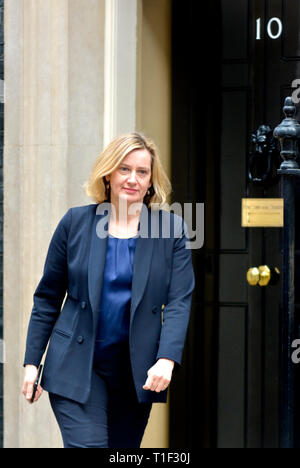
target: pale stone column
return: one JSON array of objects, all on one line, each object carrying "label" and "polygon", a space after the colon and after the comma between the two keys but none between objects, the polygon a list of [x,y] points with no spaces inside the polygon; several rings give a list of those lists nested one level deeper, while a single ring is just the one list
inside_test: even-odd
[{"label": "pale stone column", "polygon": [[136,70],[137,48],[137,18],[138,4],[139,0],[105,0],[105,8],[106,12],[105,19],[105,82],[104,105],[105,118],[104,121],[104,145],[108,144],[114,137],[122,133],[134,131],[136,127]]},{"label": "pale stone column", "polygon": [[4,334],[6,353],[6,361],[4,365],[4,443],[6,448],[47,447],[62,447],[61,438],[45,392],[37,405],[29,406],[21,392],[23,377],[23,361],[27,328],[32,305],[32,296],[41,276],[49,241],[58,221],[69,207],[92,202],[83,193],[81,186],[89,174],[93,162],[102,148],[103,131],[104,35],[104,0],[88,0],[88,8],[86,0],[9,0],[5,5],[5,128],[4,173]]}]

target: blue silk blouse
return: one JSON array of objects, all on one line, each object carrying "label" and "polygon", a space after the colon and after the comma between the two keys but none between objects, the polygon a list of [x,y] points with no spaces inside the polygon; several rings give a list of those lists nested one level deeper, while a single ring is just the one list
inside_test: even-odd
[{"label": "blue silk blouse", "polygon": [[133,270],[134,255],[135,251],[137,236],[129,238],[118,238],[108,234],[106,256],[102,288],[98,324],[95,347],[94,365],[97,367],[97,363],[101,366],[101,362],[113,359],[129,340],[129,332],[131,293]]}]

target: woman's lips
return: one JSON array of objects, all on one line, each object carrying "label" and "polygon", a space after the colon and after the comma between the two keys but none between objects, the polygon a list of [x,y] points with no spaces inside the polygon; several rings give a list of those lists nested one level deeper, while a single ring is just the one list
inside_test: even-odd
[{"label": "woman's lips", "polygon": [[132,189],[130,189],[125,187],[124,189],[129,192],[132,193],[136,192],[138,190]]}]

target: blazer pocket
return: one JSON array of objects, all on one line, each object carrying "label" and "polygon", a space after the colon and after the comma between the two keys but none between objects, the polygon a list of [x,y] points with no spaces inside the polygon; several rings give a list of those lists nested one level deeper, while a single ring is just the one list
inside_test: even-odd
[{"label": "blazer pocket", "polygon": [[63,337],[67,338],[71,338],[71,333],[67,332],[63,330],[58,329],[54,329],[53,332]]},{"label": "blazer pocket", "polygon": [[45,371],[50,372],[55,371],[60,364],[71,342],[71,334],[63,330],[57,328],[53,330],[50,340],[45,360]]}]

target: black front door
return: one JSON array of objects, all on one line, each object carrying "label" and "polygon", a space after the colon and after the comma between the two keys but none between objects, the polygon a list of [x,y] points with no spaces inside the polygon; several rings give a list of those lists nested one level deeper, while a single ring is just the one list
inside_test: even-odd
[{"label": "black front door", "polygon": [[[191,321],[185,354],[185,366],[175,383],[171,396],[171,447],[279,447],[281,422],[281,352],[283,328],[282,315],[282,227],[241,227],[242,198],[270,199],[282,197],[281,180],[275,175],[281,161],[271,137],[273,130],[283,118],[282,109],[285,96],[293,94],[297,97],[296,79],[300,79],[300,3],[296,0],[227,0],[205,3],[189,0],[183,8],[182,2],[173,0],[173,171],[174,201],[205,202],[205,246],[198,251],[193,251],[196,281]],[[272,272],[272,279],[266,286],[250,285],[246,276],[249,268],[268,266]],[[261,142],[265,140],[270,143],[267,149]]]}]

